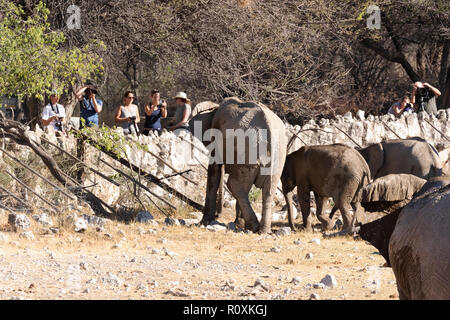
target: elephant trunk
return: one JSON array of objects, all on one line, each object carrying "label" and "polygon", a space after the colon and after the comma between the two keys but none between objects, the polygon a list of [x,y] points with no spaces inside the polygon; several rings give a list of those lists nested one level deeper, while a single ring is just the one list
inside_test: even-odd
[{"label": "elephant trunk", "polygon": [[287,204],[288,214],[288,219],[289,225],[292,231],[296,231],[296,227],[294,225],[294,221],[293,198],[293,193],[292,191],[290,192],[285,192],[283,193]]}]

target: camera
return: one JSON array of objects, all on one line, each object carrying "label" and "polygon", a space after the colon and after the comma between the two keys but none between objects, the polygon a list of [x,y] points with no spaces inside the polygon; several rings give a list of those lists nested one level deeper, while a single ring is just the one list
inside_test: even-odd
[{"label": "camera", "polygon": [[132,121],[135,121],[136,120],[136,116],[132,116],[128,118]]},{"label": "camera", "polygon": [[425,111],[425,105],[427,100],[428,102],[428,90],[425,88],[418,88],[416,94],[416,99],[419,106],[419,111]]}]

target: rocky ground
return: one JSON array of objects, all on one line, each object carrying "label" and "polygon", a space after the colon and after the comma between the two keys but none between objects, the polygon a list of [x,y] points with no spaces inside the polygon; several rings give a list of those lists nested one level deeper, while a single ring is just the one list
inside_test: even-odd
[{"label": "rocky ground", "polygon": [[[58,222],[53,229],[44,221],[37,222],[31,219],[25,233],[21,230],[14,230],[14,221],[8,222],[8,215],[4,212],[0,217],[0,299],[164,299],[208,299],[212,300],[247,299],[340,299],[399,299],[392,269],[383,266],[385,262],[376,249],[363,241],[349,237],[323,238],[320,232],[310,233],[304,232],[290,233],[285,222],[277,222],[273,224],[274,235],[262,235],[231,231],[221,224],[206,228],[173,224],[176,220],[167,221],[163,218],[157,218],[146,223],[123,224],[118,222],[100,223],[96,221],[78,222],[78,232],[74,232],[74,225]],[[226,224],[233,220],[233,214],[229,209],[220,220]],[[189,224],[196,220],[185,220]]]}]

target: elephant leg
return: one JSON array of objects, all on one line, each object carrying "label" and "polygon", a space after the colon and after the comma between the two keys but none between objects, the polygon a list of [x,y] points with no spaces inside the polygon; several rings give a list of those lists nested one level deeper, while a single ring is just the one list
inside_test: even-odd
[{"label": "elephant leg", "polygon": [[216,164],[212,164],[208,166],[207,188],[207,192],[205,202],[205,207],[203,213],[203,217],[201,223],[206,226],[215,220],[216,207],[217,193],[220,182],[222,170],[222,165]]},{"label": "elephant leg", "polygon": [[292,231],[296,232],[296,228],[294,224],[293,207],[294,209],[293,198],[293,191],[289,191],[291,192],[284,192],[284,195],[287,206],[288,212],[288,219],[289,225]]},{"label": "elephant leg", "polygon": [[303,222],[303,227],[308,231],[312,231],[312,224],[310,212],[310,193],[309,189],[305,189],[298,187],[297,188],[298,201],[299,201],[302,214]]},{"label": "elephant leg", "polygon": [[218,189],[217,199],[216,206],[217,207],[216,218],[219,218],[223,212],[223,204],[224,184],[224,167],[222,164],[220,179]]},{"label": "elephant leg", "polygon": [[272,209],[273,195],[275,194],[277,186],[279,179],[275,176],[268,176],[265,181],[262,188],[262,206],[263,204],[262,212],[262,216],[260,224],[260,228],[259,233],[271,233],[272,213]]},{"label": "elephant leg", "polygon": [[314,193],[317,208],[316,211],[316,215],[319,220],[322,224],[322,227],[324,231],[331,230],[334,226],[331,219],[329,218],[325,212],[325,205],[328,199],[327,197],[320,196],[316,193]]},{"label": "elephant leg", "polygon": [[343,226],[342,230],[339,234],[347,234],[352,232],[353,228],[352,226],[354,222],[355,216],[356,215],[352,215],[350,208],[351,207],[349,204],[345,203],[339,203],[338,206],[342,216],[343,220]]},{"label": "elephant leg", "polygon": [[243,181],[243,179],[237,179],[230,175],[227,184],[231,192],[237,201],[237,205],[242,213],[242,217],[245,222],[245,228],[250,230],[253,232],[257,232],[259,229],[259,223],[254,211],[251,206],[250,202],[248,198],[248,194],[250,190],[253,183]]},{"label": "elephant leg", "polygon": [[245,227],[245,220],[243,218],[242,214],[242,210],[240,208],[238,203],[236,203],[236,215],[235,224],[237,228],[244,229]]}]

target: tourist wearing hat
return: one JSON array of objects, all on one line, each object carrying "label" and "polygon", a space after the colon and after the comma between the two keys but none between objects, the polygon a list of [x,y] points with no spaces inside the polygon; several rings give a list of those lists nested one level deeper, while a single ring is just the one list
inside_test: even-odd
[{"label": "tourist wearing hat", "polygon": [[191,105],[187,102],[189,101],[190,102],[187,97],[186,93],[182,92],[178,92],[175,97],[176,101],[176,108],[177,106],[176,112],[174,118],[174,124],[168,129],[173,131],[177,129],[182,129],[189,130],[188,120],[190,116],[191,112]]},{"label": "tourist wearing hat", "polygon": [[97,88],[93,83],[89,82],[83,87],[75,93],[80,104],[80,127],[83,127],[83,124],[89,127],[94,126],[92,125],[98,126],[99,124],[98,114],[102,111],[103,101],[97,98],[96,99],[97,92]]},{"label": "tourist wearing hat", "polygon": [[413,83],[413,89],[411,99],[412,104],[417,104],[417,111],[426,111],[429,115],[433,114],[436,115],[437,113],[436,97],[440,97],[441,93],[438,89],[425,82],[426,83],[418,82]]},{"label": "tourist wearing hat", "polygon": [[59,104],[59,96],[57,92],[53,91],[50,96],[50,103],[45,106],[42,113],[42,123],[44,127],[52,126],[56,132],[64,132],[64,126],[66,125],[65,114],[65,109],[63,105]]},{"label": "tourist wearing hat", "polygon": [[160,100],[160,91],[157,89],[153,89],[151,92],[151,101],[145,107],[145,111],[146,117],[144,129],[143,134],[148,135],[151,130],[160,134],[162,128],[160,118],[167,118],[167,104],[165,100]]}]

